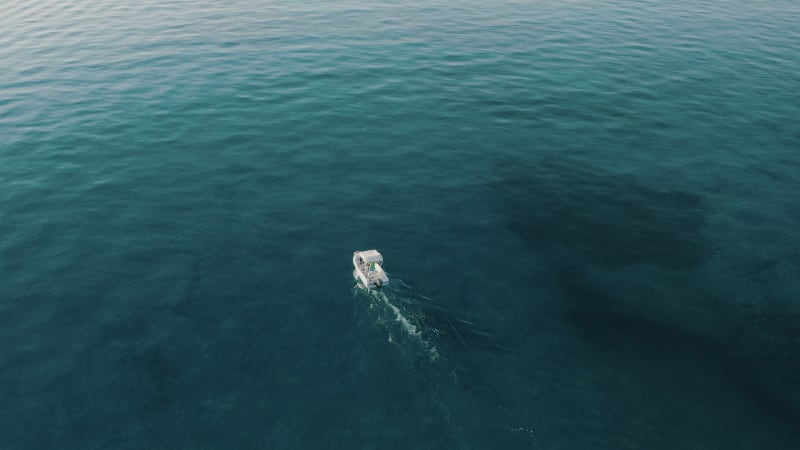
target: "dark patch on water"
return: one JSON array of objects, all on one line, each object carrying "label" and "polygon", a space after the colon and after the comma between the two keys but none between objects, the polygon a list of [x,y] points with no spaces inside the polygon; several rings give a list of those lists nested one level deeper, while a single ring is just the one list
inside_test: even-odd
[{"label": "dark patch on water", "polygon": [[104,352],[86,357],[93,362],[93,368],[98,371],[108,370],[118,372],[115,381],[122,392],[138,392],[138,395],[126,396],[128,400],[136,403],[147,402],[149,407],[161,409],[171,405],[172,382],[176,379],[177,370],[174,356],[168,354],[161,345],[149,342],[158,328],[159,321],[153,312],[142,312],[117,320],[105,326],[102,338]]},{"label": "dark patch on water", "polygon": [[595,264],[613,268],[644,264],[673,269],[694,267],[704,263],[712,252],[704,233],[705,222],[702,200],[699,196],[688,192],[653,189],[639,182],[632,176],[605,173],[593,167],[562,162],[549,162],[530,167],[512,166],[500,168],[500,181],[492,183],[494,194],[499,197],[509,228],[539,251],[554,246],[582,255]]},{"label": "dark patch on water", "polygon": [[741,271],[749,280],[759,283],[763,283],[774,280],[776,276],[776,272],[781,263],[777,258],[771,257],[765,258],[756,258],[743,262]]},{"label": "dark patch on water", "polygon": [[800,309],[789,310],[784,306],[763,302],[748,308],[742,322],[737,330],[737,340],[759,354],[759,362],[762,366],[788,385],[794,387],[791,391],[785,391],[787,397],[793,396],[800,405]]},{"label": "dark patch on water", "polygon": [[173,360],[160,349],[156,347],[147,349],[139,352],[134,360],[141,369],[144,381],[151,387],[151,402],[153,407],[158,408],[164,408],[170,405],[173,387],[172,385],[177,375]]},{"label": "dark patch on water", "polygon": [[[763,413],[779,422],[790,425],[800,423],[800,405],[782,389],[790,385],[784,382],[778,384],[770,374],[798,369],[797,351],[787,354],[767,371],[762,364],[763,353],[752,350],[748,352],[742,350],[742,329],[728,337],[701,332],[667,319],[661,320],[647,315],[609,295],[574,270],[565,270],[557,277],[567,303],[563,319],[576,329],[586,341],[609,352],[633,354],[642,364],[659,365],[692,390],[702,388],[692,384],[695,374],[707,373],[728,384]],[[783,329],[783,337],[797,344],[800,327],[796,322]],[[758,330],[756,323],[751,323],[749,338],[760,338],[764,330]],[[791,387],[796,392],[800,387],[800,383]]]}]

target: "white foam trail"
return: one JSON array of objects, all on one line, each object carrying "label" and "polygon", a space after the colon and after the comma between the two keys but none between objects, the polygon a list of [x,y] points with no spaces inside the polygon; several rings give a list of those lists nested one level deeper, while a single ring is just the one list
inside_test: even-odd
[{"label": "white foam trail", "polygon": [[509,431],[513,433],[524,433],[528,435],[531,448],[535,448],[536,440],[535,435],[533,429],[529,428],[521,427],[517,427],[519,428],[510,428]]},{"label": "white foam trail", "polygon": [[378,295],[381,299],[393,312],[395,316],[395,320],[402,326],[407,333],[421,344],[428,354],[432,362],[433,361],[439,358],[439,353],[435,346],[426,340],[417,326],[410,322],[400,309],[391,302],[384,292],[379,292]]},{"label": "white foam trail", "polygon": [[[394,322],[398,323],[408,336],[420,344],[431,361],[437,360],[440,356],[437,347],[427,340],[418,326],[411,322],[399,307],[394,304],[384,292],[364,289],[360,283],[355,286],[353,291],[355,295],[358,290],[365,291],[374,300],[380,300],[379,303],[372,301],[369,305],[369,309],[373,310],[378,304],[383,304],[393,315]],[[400,343],[389,329],[388,341],[396,345],[400,345]],[[382,317],[377,317],[376,322],[385,326],[385,319]]]},{"label": "white foam trail", "polygon": [[386,305],[394,312],[396,320],[402,325],[409,334],[419,339],[423,339],[421,333],[416,326],[409,321],[402,313],[398,307],[397,307],[389,301],[385,294],[381,293],[380,296]]}]

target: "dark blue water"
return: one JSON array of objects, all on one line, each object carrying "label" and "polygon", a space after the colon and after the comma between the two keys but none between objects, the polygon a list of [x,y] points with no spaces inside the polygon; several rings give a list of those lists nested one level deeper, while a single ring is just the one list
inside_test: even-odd
[{"label": "dark blue water", "polygon": [[[56,1],[6,2],[0,7],[0,443],[2,449],[522,448],[793,449],[800,445],[800,4],[794,0],[697,2],[640,0],[479,2],[402,2],[172,1]],[[393,285],[371,295],[353,287],[351,251],[370,248],[382,251]]]}]

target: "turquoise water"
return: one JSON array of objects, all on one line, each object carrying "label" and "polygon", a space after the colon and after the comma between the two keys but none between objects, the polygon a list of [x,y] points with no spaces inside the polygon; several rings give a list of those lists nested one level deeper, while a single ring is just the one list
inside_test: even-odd
[{"label": "turquoise water", "polygon": [[[725,0],[708,4],[643,0],[478,2],[400,2],[172,1],[56,1],[5,2],[0,8],[0,448],[12,449],[285,448],[795,449],[800,445],[800,43],[798,2]],[[382,251],[393,285],[370,295],[353,287],[351,251],[372,248]]]}]

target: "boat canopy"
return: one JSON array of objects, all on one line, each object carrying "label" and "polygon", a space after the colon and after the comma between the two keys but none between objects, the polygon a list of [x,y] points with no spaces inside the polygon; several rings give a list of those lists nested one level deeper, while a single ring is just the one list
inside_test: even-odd
[{"label": "boat canopy", "polygon": [[361,257],[366,263],[371,263],[375,262],[382,263],[383,261],[382,255],[376,250],[367,250],[359,253]]}]

